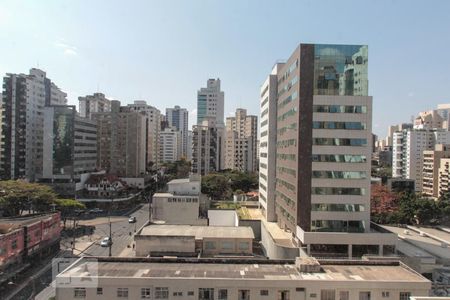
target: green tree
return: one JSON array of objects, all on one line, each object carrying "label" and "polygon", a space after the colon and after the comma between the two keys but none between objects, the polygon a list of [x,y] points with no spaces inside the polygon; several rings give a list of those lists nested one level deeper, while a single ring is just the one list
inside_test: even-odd
[{"label": "green tree", "polygon": [[231,196],[231,192],[229,182],[229,180],[225,175],[213,173],[202,177],[201,189],[202,193],[203,193],[216,200],[229,198]]},{"label": "green tree", "polygon": [[50,209],[50,205],[56,200],[56,195],[52,189],[48,186],[35,183],[30,183],[20,180],[9,180],[7,181],[0,181],[0,206],[6,215],[11,216],[16,216],[21,214],[24,210],[32,208],[34,211],[41,212],[47,211]]},{"label": "green tree", "polygon": [[59,199],[55,200],[56,207],[61,213],[61,217],[63,221],[63,225],[65,229],[66,225],[67,218],[74,215],[75,210],[83,209],[87,209],[86,208],[85,204],[73,199]]}]

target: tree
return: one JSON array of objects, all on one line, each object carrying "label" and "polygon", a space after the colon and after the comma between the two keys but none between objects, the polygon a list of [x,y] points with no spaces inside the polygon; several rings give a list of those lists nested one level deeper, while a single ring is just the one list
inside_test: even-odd
[{"label": "tree", "polygon": [[202,177],[201,189],[202,193],[206,194],[211,198],[216,200],[221,199],[226,199],[231,196],[231,192],[227,177],[223,175],[214,173]]},{"label": "tree", "polygon": [[6,215],[11,216],[16,216],[22,214],[23,211],[30,208],[38,212],[48,211],[50,209],[50,205],[56,200],[56,195],[52,189],[48,186],[35,183],[31,183],[21,180],[10,180],[6,181],[0,181],[0,206]]},{"label": "tree", "polygon": [[61,213],[61,217],[63,221],[63,225],[65,229],[66,226],[66,222],[68,217],[73,216],[76,210],[86,209],[86,208],[85,204],[73,199],[58,199],[55,201],[56,207]]},{"label": "tree", "polygon": [[190,176],[189,175],[191,168],[191,163],[184,158],[183,158],[179,160],[178,161],[165,163],[164,165],[166,168],[165,174],[169,177],[169,180],[174,179],[182,178],[186,178]]}]

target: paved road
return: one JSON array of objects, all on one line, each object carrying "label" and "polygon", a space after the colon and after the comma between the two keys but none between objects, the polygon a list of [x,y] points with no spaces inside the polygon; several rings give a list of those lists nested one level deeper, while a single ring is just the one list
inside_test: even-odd
[{"label": "paved road", "polygon": [[[124,218],[123,220],[112,223],[111,228],[113,244],[112,247],[112,256],[118,256],[128,245],[132,245],[134,239],[133,234],[148,221],[148,204],[145,204],[137,211],[132,214],[137,219],[137,223],[128,223],[128,218]],[[104,224],[96,225],[93,236],[99,236],[100,238],[91,245],[82,255],[105,256],[109,256],[109,248],[100,246],[101,239],[109,235],[109,222]]]},{"label": "paved road", "polygon": [[[144,204],[140,209],[130,215],[136,217],[137,222],[133,224],[128,223],[128,217],[124,217],[122,221],[116,217],[112,226],[112,236],[113,240],[112,253],[113,256],[118,256],[126,249],[128,245],[132,245],[135,227],[137,231],[138,229],[148,222],[148,204]],[[91,234],[99,239],[86,249],[77,249],[83,251],[82,255],[107,256],[109,255],[109,248],[100,246],[101,239],[109,235],[109,223],[103,223],[95,226],[94,234]],[[40,288],[41,292],[37,295],[35,299],[40,300],[46,300],[55,295],[54,288],[50,285],[51,279],[46,282],[47,288]],[[132,235],[129,234],[131,231]]]}]

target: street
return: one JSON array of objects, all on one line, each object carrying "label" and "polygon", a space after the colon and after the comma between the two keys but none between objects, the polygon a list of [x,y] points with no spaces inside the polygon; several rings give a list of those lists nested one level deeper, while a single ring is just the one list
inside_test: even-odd
[{"label": "street", "polygon": [[[137,211],[132,214],[137,220],[136,223],[128,223],[128,216],[124,217],[120,220],[116,220],[111,223],[112,240],[113,242],[112,249],[112,256],[119,256],[128,246],[132,247],[134,232],[148,222],[148,211],[149,207],[146,203]],[[109,256],[109,248],[100,246],[100,243],[103,238],[109,236],[109,223],[103,223],[95,226],[94,232],[91,237],[92,245],[83,251],[83,249],[78,249],[82,253],[79,255],[100,256]]]},{"label": "street", "polygon": [[[111,228],[113,244],[112,249],[112,256],[132,255],[131,249],[127,248],[128,244],[132,247],[134,232],[148,222],[148,213],[149,205],[145,204],[138,210],[130,215],[136,217],[136,223],[128,223],[128,216],[116,217],[111,218],[112,224]],[[109,247],[100,247],[100,243],[103,238],[109,236],[109,225],[108,218],[103,217],[95,219],[80,222],[89,223],[95,225],[95,230],[91,236],[84,236],[80,237],[75,240],[75,249],[74,254],[78,256],[88,255],[91,256],[109,256]],[[51,267],[45,272],[43,272],[36,276],[34,284],[38,294],[34,299],[46,300],[55,295],[54,290],[51,285]],[[29,281],[15,296],[7,297],[7,299],[27,299],[32,291],[33,281]],[[67,250],[71,249],[71,239],[68,238],[61,241],[61,250]],[[47,269],[47,265],[40,268]],[[46,263],[51,265],[51,262]]]}]

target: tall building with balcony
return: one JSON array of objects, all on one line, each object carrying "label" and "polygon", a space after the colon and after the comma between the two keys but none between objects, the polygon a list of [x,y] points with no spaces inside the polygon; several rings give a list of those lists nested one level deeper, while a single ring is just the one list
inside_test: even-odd
[{"label": "tall building with balcony", "polygon": [[276,63],[271,72],[264,82],[261,88],[260,95],[261,106],[260,125],[259,158],[259,201],[263,210],[266,220],[271,222],[276,221],[275,210],[275,188],[276,184],[275,180],[268,180],[276,177],[276,160],[277,154],[276,150],[277,130],[277,104],[278,82],[278,73],[285,63]]},{"label": "tall building with balcony", "polygon": [[188,110],[184,108],[180,108],[180,106],[176,106],[173,108],[166,108],[166,117],[169,127],[174,127],[180,132],[181,140],[181,151],[179,155],[181,157],[187,158],[188,152],[188,119],[189,115]]},{"label": "tall building with balcony", "polygon": [[248,172],[254,172],[257,168],[256,164],[257,160],[256,158],[257,142],[257,116],[247,115],[247,111],[244,109],[237,109],[236,112],[235,117],[228,117],[226,120],[226,141],[225,148],[226,146],[225,159],[225,169],[230,169]]},{"label": "tall building with balcony", "polygon": [[147,117],[143,114],[129,109],[129,107],[120,107],[120,102],[116,100],[111,100],[111,112],[93,113],[92,117],[97,123],[97,136],[98,140],[97,147],[97,164],[99,169],[106,170],[106,172],[122,177],[141,177],[146,172],[146,132],[146,121]]},{"label": "tall building with balcony", "polygon": [[147,117],[146,124],[146,165],[148,169],[152,164],[152,167],[157,167],[159,162],[159,135],[161,128],[161,115],[160,111],[156,108],[150,105],[148,105],[146,101],[134,101],[134,104],[128,104],[128,109],[131,111],[143,113]]},{"label": "tall building with balcony", "polygon": [[223,169],[225,164],[225,141],[226,139],[224,119],[224,93],[221,89],[221,83],[220,79],[208,79],[206,88],[200,88],[197,93],[197,125],[202,125],[205,120],[216,127],[217,131],[216,151],[218,156],[218,170]]},{"label": "tall building with balcony", "polygon": [[439,198],[439,174],[440,162],[442,158],[450,158],[450,145],[436,144],[434,150],[425,150],[423,153],[423,159],[422,166],[423,164],[422,183],[422,194],[430,197]]},{"label": "tall building with balcony", "polygon": [[180,132],[176,128],[172,127],[173,128],[167,128],[160,132],[160,141],[159,143],[160,151],[159,155],[160,163],[171,162],[177,161],[181,158],[182,138]]},{"label": "tall building with balcony", "polygon": [[438,173],[438,197],[449,197],[450,195],[450,158],[441,158],[440,161]]},{"label": "tall building with balcony", "polygon": [[219,159],[217,143],[218,143],[218,130],[215,123],[215,119],[213,118],[207,120],[203,120],[202,125],[193,125],[192,152],[192,173],[200,175],[206,175],[212,172],[219,170]]},{"label": "tall building with balcony", "polygon": [[423,182],[423,167],[424,159],[423,155],[425,150],[433,150],[436,144],[450,144],[450,132],[442,129],[404,129],[406,130],[394,132],[393,137],[393,144],[392,173],[392,177],[396,178],[415,179],[415,187],[417,192],[422,192]]},{"label": "tall building with balcony", "polygon": [[308,254],[317,255],[334,255],[348,252],[349,257],[370,252],[369,249],[376,248],[379,254],[383,254],[385,246],[395,245],[395,235],[371,232],[370,219],[370,159],[372,151],[372,97],[368,96],[368,76],[367,71],[368,57],[367,45],[342,45],[300,44],[285,63],[277,72],[277,102],[276,173],[275,177],[268,177],[268,181],[275,181],[275,216],[278,227],[290,233],[295,244],[305,249]]},{"label": "tall building with balcony", "polygon": [[82,97],[78,97],[79,103],[79,113],[81,117],[91,119],[92,113],[105,112],[110,112],[111,108],[111,100],[105,97],[104,93],[94,93],[93,95],[89,95]]},{"label": "tall building with balcony", "polygon": [[0,175],[0,179],[26,179],[30,181],[35,181],[38,176],[42,175],[43,159],[43,152],[44,110],[45,106],[54,105],[64,105],[68,102],[66,98],[67,94],[62,91],[47,77],[45,72],[39,69],[31,68],[29,74],[7,74],[3,79],[2,106],[1,112]]},{"label": "tall building with balcony", "polygon": [[44,123],[43,172],[40,181],[53,187],[58,194],[65,196],[74,196],[77,190],[82,188],[80,182],[85,179],[89,173],[96,171],[97,155],[97,129],[96,122],[87,118],[79,117],[76,112],[75,106],[58,105],[45,107],[44,114]]}]

